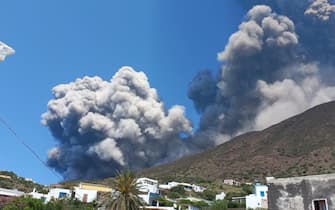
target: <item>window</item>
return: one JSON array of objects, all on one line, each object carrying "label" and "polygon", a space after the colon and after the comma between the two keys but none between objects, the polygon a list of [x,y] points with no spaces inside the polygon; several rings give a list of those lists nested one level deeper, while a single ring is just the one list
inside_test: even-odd
[{"label": "window", "polygon": [[261,197],[265,197],[265,192],[264,191],[260,191],[260,195]]},{"label": "window", "polygon": [[327,200],[325,199],[315,199],[317,200],[313,200],[313,210],[328,210]]},{"label": "window", "polygon": [[46,199],[46,197],[41,197],[41,199],[40,199],[42,203],[45,203]]},{"label": "window", "polygon": [[65,198],[67,194],[64,192],[60,192],[59,194],[59,198]]}]

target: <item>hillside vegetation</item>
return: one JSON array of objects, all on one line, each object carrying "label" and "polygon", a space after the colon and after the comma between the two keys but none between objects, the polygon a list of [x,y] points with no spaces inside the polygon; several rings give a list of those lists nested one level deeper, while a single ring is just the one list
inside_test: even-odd
[{"label": "hillside vegetation", "polygon": [[0,171],[0,188],[12,189],[16,189],[20,191],[27,192],[32,192],[35,187],[37,191],[41,192],[45,192],[46,190],[44,186],[39,184],[32,181],[27,180],[24,178],[17,176],[15,173],[6,171]]}]

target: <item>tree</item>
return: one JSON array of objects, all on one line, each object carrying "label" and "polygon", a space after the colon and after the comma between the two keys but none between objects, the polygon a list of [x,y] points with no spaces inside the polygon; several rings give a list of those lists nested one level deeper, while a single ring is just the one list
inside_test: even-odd
[{"label": "tree", "polygon": [[141,206],[145,206],[142,200],[139,196],[140,193],[138,184],[136,183],[136,179],[135,175],[132,171],[128,170],[126,170],[122,172],[118,172],[117,177],[115,177],[111,182],[112,189],[116,191],[110,196],[104,196],[102,203],[106,206],[106,208],[110,210],[139,210]]}]

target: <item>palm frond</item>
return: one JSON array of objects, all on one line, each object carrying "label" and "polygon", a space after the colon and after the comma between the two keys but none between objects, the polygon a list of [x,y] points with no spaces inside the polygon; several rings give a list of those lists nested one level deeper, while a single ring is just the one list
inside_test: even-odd
[{"label": "palm frond", "polygon": [[117,172],[117,176],[111,181],[111,186],[114,191],[111,196],[104,196],[101,201],[105,207],[109,210],[139,210],[141,206],[145,205],[143,201],[139,196],[140,192],[138,183],[136,182],[137,178],[133,172],[129,170],[126,170],[122,172]]}]

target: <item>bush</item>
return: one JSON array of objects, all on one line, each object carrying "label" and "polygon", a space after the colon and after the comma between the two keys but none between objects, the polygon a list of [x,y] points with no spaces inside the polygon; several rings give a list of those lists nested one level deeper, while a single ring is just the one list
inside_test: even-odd
[{"label": "bush", "polygon": [[215,192],[207,189],[205,191],[204,189],[204,193],[203,191],[200,195],[201,198],[212,201],[215,200],[216,194]]},{"label": "bush", "polygon": [[177,187],[173,187],[170,191],[171,192],[175,192],[183,196],[187,195],[186,194],[186,192],[183,186],[175,186]]},{"label": "bush", "polygon": [[17,210],[21,209],[28,210],[44,210],[43,205],[41,201],[35,199],[22,197],[20,197],[8,203],[3,209],[4,210]]},{"label": "bush", "polygon": [[10,202],[6,205],[4,206],[3,210],[93,210],[93,204],[84,204],[77,200],[69,200],[65,199],[59,200],[55,200],[51,201],[46,204],[42,203],[42,201],[28,197],[19,197]]},{"label": "bush", "polygon": [[242,187],[243,193],[244,191],[246,195],[252,194],[254,189],[254,186],[253,185],[249,185],[243,184]]},{"label": "bush", "polygon": [[210,210],[227,210],[228,208],[227,201],[225,200],[217,200],[219,201],[214,201],[210,207]]},{"label": "bush", "polygon": [[161,197],[158,199],[160,206],[173,206],[173,202],[167,200]]},{"label": "bush", "polygon": [[168,198],[176,199],[177,198],[186,197],[186,192],[183,186],[176,186],[178,187],[173,187],[167,195]]},{"label": "bush", "polygon": [[179,204],[184,205],[191,205],[195,207],[200,208],[209,206],[209,204],[203,201],[191,201],[187,199],[183,199],[179,201]]},{"label": "bush", "polygon": [[228,208],[245,208],[246,206],[245,202],[242,203],[229,201],[228,204]]},{"label": "bush", "polygon": [[183,197],[178,193],[176,192],[169,192],[167,195],[168,198],[175,199]]},{"label": "bush", "polygon": [[209,206],[209,204],[203,201],[200,201],[196,202],[191,202],[191,205],[198,208],[205,207]]}]

